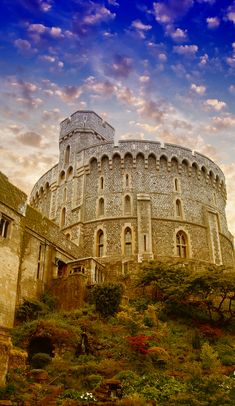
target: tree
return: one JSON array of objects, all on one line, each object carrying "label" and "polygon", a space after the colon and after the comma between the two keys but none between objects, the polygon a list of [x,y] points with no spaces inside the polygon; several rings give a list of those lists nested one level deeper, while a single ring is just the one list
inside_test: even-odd
[{"label": "tree", "polygon": [[195,308],[199,308],[207,314],[212,322],[214,320],[221,322],[229,321],[235,317],[235,269],[227,269],[222,266],[218,266],[214,265],[209,267],[202,268],[195,271],[190,264],[181,262],[172,264],[165,263],[153,262],[144,268],[139,275],[138,286],[156,286],[162,300],[167,303],[187,304]]},{"label": "tree", "polygon": [[121,301],[123,289],[123,286],[120,284],[105,283],[105,284],[96,285],[93,289],[92,292],[92,299],[95,304],[96,308],[97,311],[105,317],[113,315],[117,312]]}]

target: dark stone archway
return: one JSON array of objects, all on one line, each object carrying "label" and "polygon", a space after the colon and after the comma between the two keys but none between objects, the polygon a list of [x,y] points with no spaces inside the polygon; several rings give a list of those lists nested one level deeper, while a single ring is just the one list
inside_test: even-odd
[{"label": "dark stone archway", "polygon": [[32,359],[32,358],[35,354],[40,353],[45,353],[53,357],[54,355],[53,350],[54,352],[54,346],[52,343],[51,339],[48,337],[34,337],[30,340],[28,348],[28,360],[30,364]]}]

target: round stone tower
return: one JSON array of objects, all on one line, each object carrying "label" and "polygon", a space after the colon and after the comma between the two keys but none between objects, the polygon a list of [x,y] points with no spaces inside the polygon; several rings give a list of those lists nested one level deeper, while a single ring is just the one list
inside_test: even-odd
[{"label": "round stone tower", "polygon": [[60,140],[60,155],[58,164],[41,177],[34,187],[31,194],[31,204],[59,225],[66,235],[83,249],[84,257],[96,257],[107,266],[111,274],[124,273],[136,268],[137,264],[144,260],[155,259],[187,258],[191,260],[228,265],[234,265],[233,239],[228,230],[225,213],[226,195],[224,175],[218,166],[208,158],[189,149],[170,144],[163,145],[158,142],[134,140],[119,141],[118,145],[114,145],[114,129],[93,111],[78,111],[61,123]]}]

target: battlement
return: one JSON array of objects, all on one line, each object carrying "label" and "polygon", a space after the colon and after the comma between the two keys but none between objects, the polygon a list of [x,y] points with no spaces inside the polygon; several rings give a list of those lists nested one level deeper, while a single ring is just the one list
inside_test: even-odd
[{"label": "battlement", "polygon": [[108,123],[102,119],[99,115],[92,111],[85,110],[81,111],[77,111],[67,118],[60,123],[60,141],[67,135],[71,132],[75,130],[86,131],[90,131],[98,135],[102,141],[113,141],[114,139],[115,131],[113,127]]}]

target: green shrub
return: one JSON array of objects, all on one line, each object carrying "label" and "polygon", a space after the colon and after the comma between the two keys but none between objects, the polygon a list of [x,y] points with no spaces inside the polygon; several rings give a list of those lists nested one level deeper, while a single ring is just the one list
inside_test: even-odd
[{"label": "green shrub", "polygon": [[48,308],[45,303],[42,302],[36,299],[23,299],[23,303],[19,306],[16,313],[16,317],[18,321],[24,322],[37,319],[40,316],[44,314],[48,311]]},{"label": "green shrub", "polygon": [[96,309],[101,315],[105,317],[112,316],[118,311],[121,301],[123,289],[123,286],[120,284],[108,283],[104,283],[106,284],[97,285],[93,288],[92,293],[92,301],[94,301]]},{"label": "green shrub", "polygon": [[220,364],[218,358],[218,353],[213,350],[211,346],[207,343],[204,343],[201,350],[201,360],[203,369],[210,369],[218,367]]},{"label": "green shrub", "polygon": [[33,355],[31,362],[31,366],[34,368],[38,369],[42,369],[46,367],[51,361],[51,358],[49,354],[45,353],[35,353],[37,354]]}]

